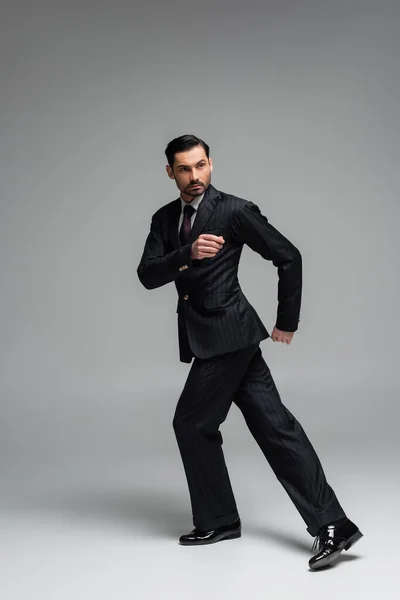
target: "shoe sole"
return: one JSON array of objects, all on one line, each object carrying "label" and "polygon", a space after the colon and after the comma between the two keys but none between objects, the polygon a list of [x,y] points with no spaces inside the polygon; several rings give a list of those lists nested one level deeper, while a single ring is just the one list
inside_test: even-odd
[{"label": "shoe sole", "polygon": [[344,550],[349,550],[362,536],[363,538],[363,534],[358,530],[354,535],[350,537],[345,547],[344,546]]},{"label": "shoe sole", "polygon": [[236,531],[231,533],[225,534],[221,534],[220,536],[216,537],[211,540],[200,540],[192,542],[193,541],[179,541],[179,545],[192,546],[203,545],[215,543],[221,541],[233,539],[242,537],[241,536],[241,531]]},{"label": "shoe sole", "polygon": [[321,561],[316,562],[313,566],[309,565],[311,570],[315,570],[329,565],[335,562],[339,558],[340,554],[343,550],[349,550],[363,535],[359,530],[350,537],[343,548],[339,549],[336,553],[332,554],[325,559],[321,559]]}]

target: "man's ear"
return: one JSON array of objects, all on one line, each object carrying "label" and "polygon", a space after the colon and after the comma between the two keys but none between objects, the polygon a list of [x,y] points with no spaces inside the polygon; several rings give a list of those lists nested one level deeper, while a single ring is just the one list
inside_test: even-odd
[{"label": "man's ear", "polygon": [[174,175],[171,168],[169,164],[167,165],[166,166],[166,170],[168,175],[171,179],[175,179]]}]

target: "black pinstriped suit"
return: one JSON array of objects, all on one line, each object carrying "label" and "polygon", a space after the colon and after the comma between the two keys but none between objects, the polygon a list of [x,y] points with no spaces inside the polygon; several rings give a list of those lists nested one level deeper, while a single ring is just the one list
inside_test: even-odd
[{"label": "black pinstriped suit", "polygon": [[[178,326],[180,361],[189,363],[194,360],[176,408],[173,423],[188,483],[195,528],[206,530],[231,523],[239,517],[222,450],[222,437],[219,427],[226,417],[232,402],[240,408],[249,428],[275,473],[300,513],[311,535],[316,535],[321,526],[346,516],[327,480],[315,451],[300,424],[282,402],[269,369],[262,356],[259,342],[269,337],[269,333],[241,290],[237,275],[240,256],[244,243],[275,265],[279,272],[276,328],[285,331],[297,331],[301,302],[302,276],[301,254],[295,246],[270,224],[257,205],[252,202],[218,190],[209,184],[199,205],[188,244],[181,247],[178,234],[181,203],[180,197],[160,208],[152,217],[151,226],[137,271],[139,279],[147,289],[153,289],[174,281],[178,294]],[[225,243],[213,258],[191,259],[191,245],[201,233],[211,233],[224,237]]]}]

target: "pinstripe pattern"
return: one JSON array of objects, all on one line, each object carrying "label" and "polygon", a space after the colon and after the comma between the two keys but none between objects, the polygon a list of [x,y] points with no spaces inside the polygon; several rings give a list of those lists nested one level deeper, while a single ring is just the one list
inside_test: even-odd
[{"label": "pinstripe pattern", "polygon": [[[278,270],[278,302],[276,326],[283,331],[297,331],[301,304],[302,268],[301,255],[297,248],[269,223],[255,203],[217,190],[210,184],[206,189],[195,218],[188,244],[181,247],[178,234],[178,225],[181,212],[181,199],[179,198],[160,208],[152,217],[150,230],[137,271],[139,279],[147,289],[153,289],[174,281],[178,295],[177,309],[180,361],[190,363],[193,357],[207,358],[252,345],[271,336],[242,291],[238,279],[238,266],[244,243],[267,260],[271,261]],[[225,242],[223,248],[212,258],[193,260],[190,255],[191,245],[201,232],[224,236]]]},{"label": "pinstripe pattern", "polygon": [[[226,417],[233,401],[240,408],[251,432],[275,473],[304,520],[311,535],[316,535],[320,527],[344,516],[344,512],[327,480],[315,451],[301,426],[289,410],[283,405],[270,372],[262,356],[259,342],[270,335],[240,288],[237,273],[243,245],[246,244],[278,268],[278,302],[276,326],[283,331],[297,331],[301,304],[302,262],[299,250],[269,223],[255,203],[220,191],[209,185],[198,207],[188,243],[182,247],[179,242],[178,227],[181,210],[180,198],[160,208],[152,217],[150,230],[137,271],[139,279],[147,289],[153,289],[174,281],[178,294],[178,333],[180,361],[193,363],[175,411],[173,424],[188,483],[195,527],[204,530],[231,523],[237,519],[238,513],[222,450],[222,436],[218,428]],[[191,245],[201,232],[224,236],[225,245],[213,258],[194,260],[190,257]]]},{"label": "pinstripe pattern", "polygon": [[309,533],[315,536],[321,526],[346,516],[326,478],[318,457],[303,429],[291,412],[283,405],[269,369],[263,358],[261,350],[258,344],[211,359],[195,359],[190,370],[186,383],[178,401],[173,421],[173,425],[184,467],[190,494],[194,526],[202,530],[207,530],[234,522],[239,516],[222,450],[223,439],[218,427],[226,418],[232,401],[239,407],[252,434],[267,459],[277,478],[283,486],[305,522]]}]

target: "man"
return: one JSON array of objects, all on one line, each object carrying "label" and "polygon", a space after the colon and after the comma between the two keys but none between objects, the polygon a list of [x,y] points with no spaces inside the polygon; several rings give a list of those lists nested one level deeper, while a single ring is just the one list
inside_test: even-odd
[{"label": "man", "polygon": [[[150,229],[136,274],[147,289],[153,289],[174,281],[178,294],[178,330],[180,361],[189,363],[194,360],[176,408],[173,424],[189,488],[194,528],[190,533],[181,536],[179,542],[184,545],[206,544],[241,537],[241,524],[222,450],[222,436],[218,428],[226,417],[232,401],[239,407],[252,434],[307,526],[307,531],[316,538],[312,548],[318,551],[309,561],[310,569],[317,569],[335,563],[343,549],[348,550],[362,535],[357,526],[347,518],[333,490],[328,483],[318,457],[303,429],[291,412],[284,406],[259,346],[260,341],[269,337],[275,342],[290,344],[298,327],[301,302],[302,274],[301,254],[295,246],[270,224],[257,205],[252,202],[218,190],[210,183],[213,166],[208,144],[193,135],[183,135],[171,141],[165,151],[168,161],[167,172],[180,191],[180,197],[162,207],[153,214]],[[244,243],[278,268],[278,303],[276,324],[270,335],[240,288],[237,275],[240,257]]]}]

